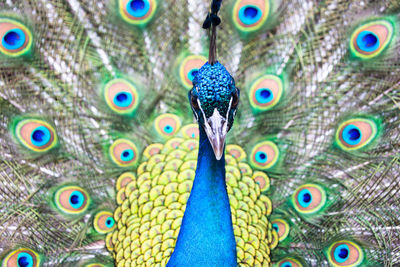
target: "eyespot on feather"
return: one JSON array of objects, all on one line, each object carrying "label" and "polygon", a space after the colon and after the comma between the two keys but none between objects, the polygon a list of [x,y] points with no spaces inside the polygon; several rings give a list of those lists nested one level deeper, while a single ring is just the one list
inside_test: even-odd
[{"label": "eyespot on feather", "polygon": [[327,255],[329,263],[336,267],[344,266],[349,267],[359,266],[363,260],[364,255],[361,247],[357,244],[351,241],[346,240],[342,240],[333,243],[327,250]]},{"label": "eyespot on feather", "polygon": [[19,248],[10,252],[3,258],[2,263],[2,267],[37,267],[41,265],[41,259],[39,254],[31,249],[27,248]]},{"label": "eyespot on feather", "polygon": [[194,149],[198,149],[198,141],[191,139],[188,140],[184,141],[181,145],[181,146],[180,150],[181,149],[188,151],[193,151]]},{"label": "eyespot on feather", "polygon": [[1,40],[0,47],[0,52],[7,56],[13,57],[17,57],[26,54],[30,52],[32,47],[33,41],[32,33],[26,26],[16,20],[4,18],[0,18],[0,36]]},{"label": "eyespot on feather", "polygon": [[138,160],[138,151],[136,145],[131,141],[130,140],[121,138],[117,140],[110,146],[109,150],[109,154],[111,158],[112,161],[117,165],[121,167],[128,167],[132,166],[136,164]]},{"label": "eyespot on feather", "polygon": [[335,138],[337,143],[340,148],[346,151],[356,150],[364,147],[371,143],[376,137],[378,132],[376,123],[373,120],[360,118],[353,119],[347,120],[340,124],[336,132]]},{"label": "eyespot on feather", "polygon": [[136,111],[139,104],[139,98],[138,93],[135,87],[132,83],[127,80],[120,78],[114,79],[108,82],[105,86],[103,90],[103,96],[106,103],[109,108],[114,112],[120,115],[132,115]]},{"label": "eyespot on feather", "polygon": [[252,171],[253,172],[251,168],[247,163],[243,162],[239,162],[239,165],[238,163],[241,172],[243,176],[245,176],[252,175]]},{"label": "eyespot on feather", "polygon": [[279,156],[279,152],[278,148],[273,142],[269,141],[266,141],[259,143],[254,146],[249,156],[249,162],[251,166],[258,169],[265,170],[269,169],[275,165],[278,160]]},{"label": "eyespot on feather", "polygon": [[363,59],[370,59],[375,57],[381,54],[390,43],[393,38],[393,34],[394,28],[391,22],[386,20],[379,20],[371,21],[360,26],[355,30],[351,36],[350,41],[350,50],[354,56]]},{"label": "eyespot on feather", "polygon": [[289,233],[290,229],[289,225],[285,220],[281,219],[275,219],[271,221],[271,222],[273,229],[277,232],[279,239],[279,241],[282,241],[286,239]]},{"label": "eyespot on feather", "polygon": [[296,189],[292,197],[292,201],[293,205],[297,212],[304,214],[311,214],[316,213],[321,210],[321,208],[325,205],[326,201],[326,194],[324,190],[321,186],[314,184],[304,184]]},{"label": "eyespot on feather", "polygon": [[262,192],[267,192],[270,186],[270,180],[268,176],[264,173],[260,171],[255,171],[252,177],[255,182],[260,186],[260,191]]},{"label": "eyespot on feather", "polygon": [[268,18],[270,10],[270,2],[267,0],[236,0],[236,1],[233,7],[232,13],[232,17],[234,25],[239,31],[247,33],[256,31],[260,29],[264,25]]},{"label": "eyespot on feather", "polygon": [[156,130],[157,133],[164,138],[168,138],[174,135],[180,129],[181,125],[181,121],[179,117],[173,114],[172,114],[166,113],[168,114],[163,114],[159,116],[155,119],[154,126]]},{"label": "eyespot on feather", "polygon": [[86,212],[91,202],[91,199],[87,192],[82,188],[78,186],[62,186],[55,192],[53,200],[57,209],[66,214],[74,215],[78,215],[82,214]]},{"label": "eyespot on feather", "polygon": [[291,258],[285,258],[281,260],[280,260],[277,264],[278,267],[302,267],[302,264],[297,259]]},{"label": "eyespot on feather", "polygon": [[123,20],[130,24],[140,26],[145,26],[153,18],[158,6],[158,0],[119,0],[119,11],[121,16]]},{"label": "eyespot on feather", "polygon": [[177,137],[176,137],[169,139],[164,145],[164,149],[170,151],[178,150],[180,146],[184,141],[184,139]]},{"label": "eyespot on feather", "polygon": [[199,129],[197,124],[189,124],[182,127],[181,132],[182,136],[186,138],[190,138],[197,139],[199,138]]},{"label": "eyespot on feather", "polygon": [[237,145],[229,144],[230,145],[226,145],[226,152],[236,159],[237,161],[241,161],[245,159],[247,156],[245,152],[241,147]]},{"label": "eyespot on feather", "polygon": [[42,120],[38,119],[24,119],[17,122],[13,131],[17,140],[25,147],[34,152],[46,152],[55,147],[58,143],[58,139],[54,128],[48,123]]},{"label": "eyespot on feather", "polygon": [[93,226],[96,231],[100,234],[105,234],[110,232],[114,230],[116,225],[113,216],[112,212],[106,211],[101,211],[97,213],[96,214],[93,221]]},{"label": "eyespot on feather", "polygon": [[191,55],[186,57],[181,61],[181,62],[179,66],[179,73],[180,81],[185,88],[190,89],[194,86],[192,82],[198,71],[207,61],[207,60],[204,56],[198,55]]},{"label": "eyespot on feather", "polygon": [[116,184],[116,189],[119,190],[124,187],[131,182],[137,179],[134,173],[130,172],[126,172],[122,174],[118,177]]},{"label": "eyespot on feather", "polygon": [[273,75],[264,75],[251,84],[248,95],[251,107],[252,107],[253,111],[258,112],[262,112],[271,109],[278,104],[281,99],[283,92],[283,83],[280,77]]},{"label": "eyespot on feather", "polygon": [[163,144],[155,143],[153,144],[149,144],[151,145],[147,146],[143,152],[143,156],[145,159],[149,159],[152,156],[160,153],[164,146]]}]

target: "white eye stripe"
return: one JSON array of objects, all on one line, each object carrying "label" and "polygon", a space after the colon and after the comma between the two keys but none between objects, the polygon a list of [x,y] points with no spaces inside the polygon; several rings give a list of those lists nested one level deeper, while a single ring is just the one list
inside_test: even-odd
[{"label": "white eye stripe", "polygon": [[[198,98],[196,100],[200,109],[203,114],[204,114],[204,113],[201,107],[201,104]],[[199,119],[198,116],[197,112],[195,111],[193,107],[192,108],[192,109],[195,115],[197,121]]]},{"label": "white eye stripe", "polygon": [[202,108],[200,101],[197,99],[198,101],[199,107],[204,119],[205,125],[207,121],[207,120],[206,116]]},{"label": "white eye stripe", "polygon": [[193,107],[192,106],[192,110],[195,116],[196,120],[198,120],[198,116],[196,111],[195,111]]},{"label": "white eye stripe", "polygon": [[233,100],[233,95],[230,100],[228,109],[226,115],[227,120],[228,118],[229,112],[230,112]]},{"label": "white eye stripe", "polygon": [[[229,121],[229,113],[231,109],[231,106],[233,101],[233,97],[231,97],[229,104],[229,106],[227,110],[226,116],[225,117],[227,122]],[[226,131],[227,131],[227,127],[228,123],[225,123],[223,126],[224,127],[223,130]]]},{"label": "white eye stripe", "polygon": [[[229,114],[232,107],[233,100],[233,96],[231,96],[225,118],[226,118],[227,122],[229,118]],[[205,122],[207,122],[207,119],[204,110],[203,111],[201,103],[199,99],[200,98],[196,98],[196,100],[198,104],[200,110],[203,116]],[[198,120],[198,116],[196,112],[194,112],[196,117],[197,121]],[[227,128],[227,124],[226,125],[225,123],[224,128]],[[237,110],[235,110],[234,113],[235,116]],[[194,111],[193,106],[192,109]]]},{"label": "white eye stripe", "polygon": [[196,99],[199,107],[203,112],[203,109],[202,109],[200,100],[198,98]]}]

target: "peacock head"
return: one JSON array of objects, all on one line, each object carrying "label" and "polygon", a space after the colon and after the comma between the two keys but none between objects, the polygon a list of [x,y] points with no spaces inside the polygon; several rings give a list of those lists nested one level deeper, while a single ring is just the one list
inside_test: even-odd
[{"label": "peacock head", "polygon": [[216,159],[220,160],[223,154],[226,135],[232,126],[239,102],[240,90],[235,87],[235,83],[232,77],[222,64],[217,62],[211,66],[208,62],[200,68],[193,80],[193,87],[189,93],[189,98],[193,112],[199,124],[205,131],[213,149]]}]

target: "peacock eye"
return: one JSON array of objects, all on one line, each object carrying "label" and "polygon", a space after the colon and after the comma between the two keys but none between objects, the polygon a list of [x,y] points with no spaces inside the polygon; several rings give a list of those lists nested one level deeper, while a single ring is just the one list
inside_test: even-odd
[{"label": "peacock eye", "polygon": [[327,252],[328,259],[331,264],[337,266],[359,266],[363,260],[363,252],[360,246],[357,244],[348,240],[342,240],[333,243],[329,248]]},{"label": "peacock eye", "polygon": [[181,121],[179,117],[173,114],[166,113],[161,115],[156,118],[154,123],[154,127],[156,131],[160,136],[164,138],[168,138],[172,136],[179,130],[181,125]]},{"label": "peacock eye", "polygon": [[197,99],[197,97],[195,97],[192,93],[191,96],[191,104],[194,109],[198,109],[199,107]]},{"label": "peacock eye", "polygon": [[1,38],[0,47],[0,52],[8,56],[14,57],[23,55],[24,54],[29,53],[32,47],[33,41],[32,35],[29,29],[24,25],[12,19],[0,18],[0,40]]},{"label": "peacock eye", "polygon": [[139,104],[139,96],[137,91],[134,85],[129,81],[125,79],[119,78],[118,79],[114,79],[108,82],[105,86],[103,90],[103,96],[105,101],[107,105],[111,110],[117,114],[122,115],[133,115],[137,109]]},{"label": "peacock eye", "polygon": [[269,1],[255,0],[236,0],[236,1],[233,7],[232,17],[235,27],[240,31],[245,33],[248,32],[253,32],[261,28],[265,23],[268,18],[269,14],[270,6]]},{"label": "peacock eye", "polygon": [[282,97],[284,90],[284,85],[283,80],[278,76],[269,74],[263,76],[256,80],[251,84],[250,89],[248,93],[249,101],[250,99],[250,104],[252,108],[255,113],[262,112],[269,110],[276,106],[280,101]]},{"label": "peacock eye", "polygon": [[288,224],[285,220],[281,219],[276,219],[271,221],[272,227],[277,233],[279,238],[279,241],[283,241],[288,236],[290,228]]},{"label": "peacock eye", "polygon": [[32,267],[36,267],[41,265],[41,259],[39,254],[32,250],[28,248],[20,248],[13,251],[12,251],[6,255],[2,262],[2,266],[14,266],[23,267],[27,266]]},{"label": "peacock eye", "polygon": [[120,14],[125,21],[131,24],[141,26],[145,25],[153,18],[158,6],[158,0],[119,0],[119,10]]},{"label": "peacock eye", "polygon": [[309,214],[318,212],[322,209],[326,202],[326,195],[324,190],[320,186],[313,184],[306,184],[301,186],[297,189],[293,195],[292,201],[296,210],[302,214]]},{"label": "peacock eye", "polygon": [[96,231],[100,234],[105,234],[115,229],[115,221],[111,212],[107,211],[99,211],[95,216],[93,223],[93,225]]},{"label": "peacock eye", "polygon": [[273,167],[277,162],[279,158],[279,150],[277,146],[273,142],[269,141],[265,141],[259,143],[254,146],[249,156],[250,164],[251,165],[257,169],[266,170]]},{"label": "peacock eye", "polygon": [[340,147],[342,149],[348,151],[360,149],[364,147],[373,142],[376,137],[378,133],[378,128],[376,124],[373,120],[361,118],[356,118],[347,120],[340,124],[336,132],[336,142]]},{"label": "peacock eye", "polygon": [[88,208],[90,204],[91,200],[88,193],[82,188],[77,186],[63,186],[56,191],[54,197],[54,202],[57,208],[62,212],[66,214],[74,215],[83,214]]},{"label": "peacock eye", "polygon": [[197,75],[200,69],[207,61],[207,60],[204,56],[200,55],[189,55],[183,59],[179,65],[179,77],[180,81],[185,88],[189,89],[193,87],[193,80],[196,75]]},{"label": "peacock eye", "polygon": [[190,124],[183,127],[182,126],[181,134],[186,138],[191,138],[195,139],[199,137],[199,129],[197,124]]},{"label": "peacock eye", "polygon": [[277,266],[282,267],[300,267],[304,266],[296,259],[292,258],[285,258],[281,260],[277,263]]},{"label": "peacock eye", "polygon": [[109,154],[112,161],[116,164],[121,167],[129,167],[135,165],[138,159],[138,151],[136,145],[131,141],[130,140],[121,138],[117,140],[110,146],[109,150]]},{"label": "peacock eye", "polygon": [[382,53],[385,49],[390,43],[393,38],[393,25],[389,21],[383,20],[377,20],[365,24],[358,27],[353,33],[350,40],[350,49],[354,56],[363,59],[370,59],[377,56]]},{"label": "peacock eye", "polygon": [[37,119],[25,119],[17,122],[14,132],[16,137],[19,142],[27,148],[35,152],[45,152],[53,148],[57,145],[57,135],[55,129],[48,123],[43,120]]},{"label": "peacock eye", "polygon": [[236,91],[232,94],[232,108],[236,108],[238,106],[239,100],[238,90],[234,90]]},{"label": "peacock eye", "polygon": [[252,177],[255,182],[259,185],[261,192],[265,192],[269,189],[270,185],[270,181],[268,176],[263,172],[259,171],[255,171]]}]

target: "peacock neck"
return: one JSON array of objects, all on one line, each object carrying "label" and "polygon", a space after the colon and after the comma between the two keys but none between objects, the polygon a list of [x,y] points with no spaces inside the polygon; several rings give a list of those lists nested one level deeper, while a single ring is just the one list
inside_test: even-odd
[{"label": "peacock neck", "polygon": [[180,230],[174,251],[168,263],[167,267],[178,266],[237,266],[236,259],[236,245],[233,231],[231,215],[225,180],[225,159],[223,154],[221,160],[216,160],[212,147],[202,127],[200,127],[200,136],[197,166],[194,182],[187,204]]}]

